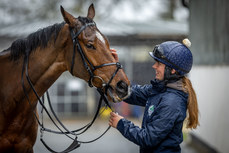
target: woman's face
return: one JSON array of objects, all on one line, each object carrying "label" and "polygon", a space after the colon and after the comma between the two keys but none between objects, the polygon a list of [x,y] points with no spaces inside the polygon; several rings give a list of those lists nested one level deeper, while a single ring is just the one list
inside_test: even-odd
[{"label": "woman's face", "polygon": [[164,80],[164,74],[165,68],[165,64],[161,63],[158,61],[156,61],[154,65],[151,67],[155,69],[156,73],[156,78],[155,76],[156,79],[161,81]]}]

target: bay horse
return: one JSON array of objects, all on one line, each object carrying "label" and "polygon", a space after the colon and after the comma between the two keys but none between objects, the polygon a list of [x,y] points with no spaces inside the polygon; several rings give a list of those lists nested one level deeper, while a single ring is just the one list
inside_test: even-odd
[{"label": "bay horse", "polygon": [[[32,83],[38,95],[42,96],[47,90],[58,78],[63,72],[68,71],[74,76],[84,80],[97,88],[101,88],[103,92],[105,92],[109,100],[115,102],[122,101],[128,94],[128,90],[130,83],[126,75],[122,69],[117,70],[117,63],[111,53],[109,43],[107,39],[97,28],[93,20],[95,13],[93,4],[92,3],[88,9],[87,17],[80,17],[76,18],[69,13],[61,6],[61,12],[65,22],[55,24],[39,30],[31,34],[24,38],[14,41],[10,47],[0,53],[0,140],[0,152],[23,153],[33,153],[33,149],[37,136],[38,124],[35,118],[34,111],[37,113],[37,107],[38,100],[29,83],[26,79],[24,68],[25,66],[25,59],[27,58],[28,69],[27,70]],[[79,45],[84,55],[83,57],[79,50]],[[21,85],[22,79],[24,84],[24,89]],[[31,103],[30,105],[28,102],[28,98]],[[106,88],[103,88],[105,82]],[[74,43],[77,39],[78,43]],[[28,96],[24,93],[25,90]],[[109,81],[109,87],[107,85]]]}]

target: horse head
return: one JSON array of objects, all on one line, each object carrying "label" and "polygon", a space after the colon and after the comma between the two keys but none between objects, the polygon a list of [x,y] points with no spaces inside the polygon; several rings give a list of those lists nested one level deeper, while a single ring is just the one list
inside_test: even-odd
[{"label": "horse head", "polygon": [[88,82],[90,86],[93,86],[100,89],[107,94],[109,100],[116,102],[122,101],[129,93],[129,87],[130,83],[120,64],[121,63],[116,62],[110,51],[109,43],[107,39],[99,30],[93,20],[95,13],[93,4],[92,3],[88,9],[87,17],[80,17],[76,18],[69,13],[61,6],[61,12],[64,19],[66,23],[64,27],[66,31],[61,33],[68,36],[66,40],[62,37],[60,44],[64,44],[65,60],[67,66],[67,70],[74,76],[78,77]]}]

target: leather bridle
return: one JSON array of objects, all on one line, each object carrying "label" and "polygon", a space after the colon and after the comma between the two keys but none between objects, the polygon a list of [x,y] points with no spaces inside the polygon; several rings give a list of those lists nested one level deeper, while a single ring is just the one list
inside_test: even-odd
[{"label": "leather bridle", "polygon": [[[114,63],[107,63],[96,66],[93,65],[88,58],[84,53],[78,39],[78,37],[80,34],[86,27],[91,26],[95,26],[97,25],[93,22],[89,23],[85,23],[75,34],[74,31],[71,27],[70,29],[71,35],[73,42],[73,53],[71,65],[71,74],[73,75],[74,64],[75,60],[76,48],[74,47],[77,47],[77,49],[80,55],[83,62],[84,66],[88,73],[89,73],[90,77],[88,81],[88,85],[91,87],[94,87],[93,80],[93,78],[97,78],[101,80],[102,82],[102,88],[105,88],[105,94],[107,94],[107,89],[108,89],[111,82],[119,70],[120,69],[122,69],[122,65],[118,62]],[[107,83],[99,76],[94,75],[94,71],[97,69],[107,66],[113,66],[111,65],[116,65],[117,69],[116,70],[113,74],[110,79]]]},{"label": "leather bridle", "polygon": [[[79,141],[77,136],[84,133],[85,132],[90,128],[96,119],[99,114],[102,103],[103,100],[107,106],[113,111],[113,110],[109,104],[107,99],[105,95],[107,95],[107,91],[109,87],[111,82],[119,70],[122,69],[122,65],[118,62],[114,63],[106,63],[98,66],[94,66],[85,55],[79,42],[78,37],[80,34],[86,27],[91,26],[96,26],[94,22],[90,22],[92,23],[87,23],[82,26],[76,33],[71,29],[70,28],[71,35],[73,42],[73,53],[71,65],[71,73],[73,76],[73,72],[75,61],[76,47],[82,59],[84,66],[89,74],[90,75],[90,79],[88,80],[88,84],[90,87],[94,87],[93,80],[93,78],[99,78],[102,82],[103,83],[101,88],[96,88],[100,95],[101,95],[98,106],[97,105],[97,110],[91,122],[84,126],[76,130],[71,131],[67,129],[61,121],[60,121],[52,107],[48,91],[46,92],[48,104],[51,111],[53,115],[50,114],[44,103],[44,96],[42,96],[42,100],[36,91],[32,82],[29,76],[28,70],[29,56],[28,54],[25,55],[22,69],[21,80],[22,85],[24,93],[30,105],[33,110],[35,109],[31,102],[29,98],[28,92],[26,90],[23,77],[25,72],[25,74],[26,78],[32,90],[36,96],[38,100],[38,101],[42,107],[41,114],[41,122],[38,118],[35,111],[34,112],[35,117],[40,127],[40,139],[43,144],[50,152],[59,153],[67,153],[79,147],[81,143],[90,143],[95,141],[102,137],[110,128],[112,126],[110,126],[98,137],[92,140],[88,141]],[[50,132],[56,134],[63,134],[67,136],[69,138],[73,140],[72,144],[66,149],[64,151],[58,152],[55,151],[48,146],[45,142],[43,138],[43,133],[45,132]],[[94,71],[105,66],[113,66],[111,65],[116,65],[117,69],[116,70],[113,74],[110,79],[107,83],[99,76],[94,75]],[[53,123],[59,131],[55,131],[44,127],[43,118],[43,111],[45,111],[48,116]],[[54,120],[52,116],[54,116]]]}]

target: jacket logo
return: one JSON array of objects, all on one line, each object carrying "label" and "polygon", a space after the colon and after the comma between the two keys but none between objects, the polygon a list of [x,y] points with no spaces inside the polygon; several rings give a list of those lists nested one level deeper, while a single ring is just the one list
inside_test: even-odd
[{"label": "jacket logo", "polygon": [[150,116],[154,111],[154,105],[151,105],[148,110],[148,115]]}]

